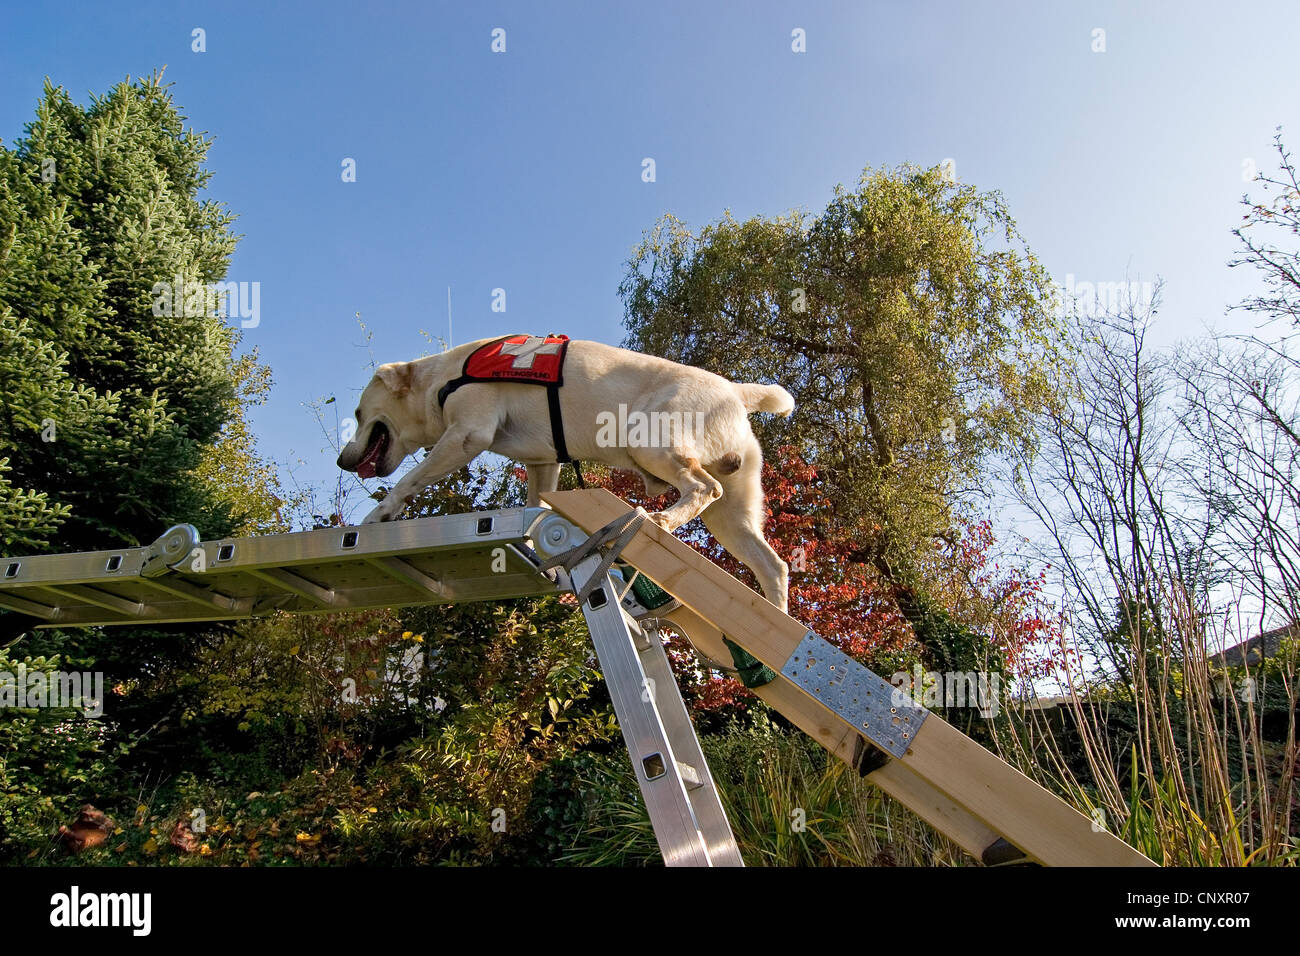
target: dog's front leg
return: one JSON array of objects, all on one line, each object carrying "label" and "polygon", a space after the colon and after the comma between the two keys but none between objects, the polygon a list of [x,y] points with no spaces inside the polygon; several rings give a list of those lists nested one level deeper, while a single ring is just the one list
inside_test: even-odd
[{"label": "dog's front leg", "polygon": [[495,438],[495,423],[478,422],[451,425],[420,464],[404,476],[393,488],[385,499],[365,518],[363,523],[373,523],[394,519],[401,511],[420,491],[463,467],[488,448]]},{"label": "dog's front leg", "polygon": [[557,490],[561,467],[559,463],[549,464],[526,465],[527,497],[527,507],[537,507],[541,504],[540,494]]}]

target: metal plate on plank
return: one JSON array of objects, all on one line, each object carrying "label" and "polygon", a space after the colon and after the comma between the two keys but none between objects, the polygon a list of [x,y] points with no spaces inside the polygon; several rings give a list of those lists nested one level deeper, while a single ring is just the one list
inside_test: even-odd
[{"label": "metal plate on plank", "polygon": [[901,757],[906,753],[928,712],[903,692],[809,630],[786,661],[781,673],[797,686],[853,726],[861,734],[894,757]]}]

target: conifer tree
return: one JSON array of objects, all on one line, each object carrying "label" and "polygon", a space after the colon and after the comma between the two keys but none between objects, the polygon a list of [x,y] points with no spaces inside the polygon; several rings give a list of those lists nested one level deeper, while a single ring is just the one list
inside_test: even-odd
[{"label": "conifer tree", "polygon": [[0,502],[9,505],[0,519],[0,541],[10,553],[42,545],[62,551],[148,543],[174,522],[193,522],[206,538],[228,534],[240,524],[235,497],[221,488],[250,463],[247,443],[214,470],[211,452],[227,429],[243,420],[236,379],[255,380],[234,355],[238,335],[215,311],[209,284],[224,279],[237,238],[230,229],[233,218],[220,203],[199,197],[211,174],[203,165],[211,140],[186,128],[160,75],[118,85],[83,108],[48,82],[35,119],[11,149],[0,147],[0,335],[5,345],[0,374],[6,408],[0,431]]}]

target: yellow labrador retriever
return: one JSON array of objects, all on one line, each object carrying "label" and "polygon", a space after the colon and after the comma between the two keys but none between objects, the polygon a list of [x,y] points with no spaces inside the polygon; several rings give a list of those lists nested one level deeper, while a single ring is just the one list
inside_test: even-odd
[{"label": "yellow labrador retriever", "polygon": [[461,468],[485,450],[526,465],[528,504],[536,507],[542,492],[556,489],[562,460],[591,460],[640,474],[649,494],[659,495],[671,484],[680,491],[680,501],[650,518],[670,532],[699,515],[717,542],[754,572],[766,597],[784,611],[787,605],[788,568],[763,537],[764,499],[761,483],[761,449],[749,425],[748,415],[759,411],[789,416],[795,405],[789,393],[777,385],[737,384],[705,370],[592,341],[522,335],[472,342],[420,360],[381,365],[360,397],[355,438],[342,449],[337,466],[365,478],[391,475],[405,458],[423,447],[429,452],[367,517],[366,523],[393,519],[419,491]]}]

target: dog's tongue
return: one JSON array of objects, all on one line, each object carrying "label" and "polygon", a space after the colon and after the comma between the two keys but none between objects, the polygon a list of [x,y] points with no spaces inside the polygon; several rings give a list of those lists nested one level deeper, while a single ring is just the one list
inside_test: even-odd
[{"label": "dog's tongue", "polygon": [[366,479],[377,476],[377,465],[385,445],[385,435],[379,434],[369,447],[365,455],[355,468],[359,477]]}]

